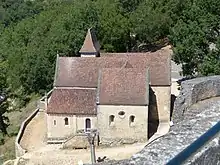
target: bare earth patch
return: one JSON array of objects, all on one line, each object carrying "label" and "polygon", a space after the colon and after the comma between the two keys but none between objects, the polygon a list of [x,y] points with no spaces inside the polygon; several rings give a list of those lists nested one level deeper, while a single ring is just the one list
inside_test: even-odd
[{"label": "bare earth patch", "polygon": [[38,113],[30,122],[27,126],[26,128],[23,136],[20,143],[23,148],[30,152],[33,151],[35,151],[46,145],[46,128],[45,117],[45,113],[43,112],[38,112]]}]

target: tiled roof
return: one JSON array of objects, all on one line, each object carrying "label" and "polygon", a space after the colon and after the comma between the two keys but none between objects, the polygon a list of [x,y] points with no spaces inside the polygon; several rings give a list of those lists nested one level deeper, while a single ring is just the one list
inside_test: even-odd
[{"label": "tiled roof", "polygon": [[87,115],[95,115],[97,114],[96,107],[96,90],[94,89],[54,89],[49,102],[47,112],[49,115],[50,113],[57,114],[68,114]]},{"label": "tiled roof", "polygon": [[58,65],[56,73],[55,81],[54,86],[87,87],[97,87],[97,70],[101,68],[120,68],[125,65],[126,68],[136,68],[143,69],[149,66],[150,78],[149,80],[151,85],[160,86],[165,86],[171,84],[171,57],[169,52],[164,50],[155,52],[147,53],[106,53],[102,54],[101,53],[102,57],[93,58],[79,57],[58,57]]},{"label": "tiled roof", "polygon": [[57,62],[58,67],[57,68],[54,86],[59,87],[97,87],[98,75],[98,69],[101,68],[121,68],[126,62],[126,58],[118,58],[114,57],[104,58],[97,58],[77,57],[59,57]]},{"label": "tiled roof", "polygon": [[166,50],[159,50],[159,51],[147,53],[103,53],[101,54],[101,58],[104,57],[106,58],[111,57],[121,57],[127,58],[128,62],[127,66],[125,67],[132,68],[130,67],[143,69],[144,68],[149,67],[150,77],[150,83],[151,85],[160,86],[167,85],[171,85],[171,58],[170,51]]},{"label": "tiled roof", "polygon": [[149,97],[149,90],[148,73],[148,69],[144,69],[124,68],[116,68],[112,69],[108,68],[110,69],[102,69],[100,73],[99,81],[100,83],[98,87],[99,95],[98,99],[99,104],[118,105],[148,105]]},{"label": "tiled roof", "polygon": [[93,29],[88,29],[88,31],[84,41],[83,45],[80,50],[79,52],[82,53],[95,53],[99,52],[100,48],[100,46],[94,31]]}]

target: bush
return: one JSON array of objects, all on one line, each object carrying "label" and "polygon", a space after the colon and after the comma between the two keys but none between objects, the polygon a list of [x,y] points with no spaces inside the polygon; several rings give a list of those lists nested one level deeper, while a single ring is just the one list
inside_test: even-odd
[{"label": "bush", "polygon": [[4,143],[4,137],[2,133],[0,131],[0,145],[3,145]]}]

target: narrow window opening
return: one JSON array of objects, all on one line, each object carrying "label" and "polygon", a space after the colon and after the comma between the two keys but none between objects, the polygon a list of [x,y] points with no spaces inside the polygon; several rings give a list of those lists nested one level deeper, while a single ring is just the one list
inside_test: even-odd
[{"label": "narrow window opening", "polygon": [[56,120],[54,120],[54,125],[56,125]]},{"label": "narrow window opening", "polygon": [[109,124],[111,127],[114,123],[115,117],[114,115],[110,115],[109,118]]},{"label": "narrow window opening", "polygon": [[133,116],[130,116],[129,120],[129,124],[130,126],[134,126],[135,118],[135,116],[131,115]]},{"label": "narrow window opening", "polygon": [[69,125],[69,121],[68,118],[65,118],[64,121],[65,121],[65,125]]},{"label": "narrow window opening", "polygon": [[85,121],[85,128],[86,132],[89,132],[91,129],[91,121],[88,117]]}]

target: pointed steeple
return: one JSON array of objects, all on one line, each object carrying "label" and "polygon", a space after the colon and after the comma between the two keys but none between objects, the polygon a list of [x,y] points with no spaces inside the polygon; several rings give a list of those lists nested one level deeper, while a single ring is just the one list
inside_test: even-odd
[{"label": "pointed steeple", "polygon": [[84,41],[84,43],[79,52],[80,52],[82,58],[83,57],[95,57],[99,56],[100,52],[100,45],[95,34],[94,30],[91,28],[89,29],[88,30],[88,31]]}]

